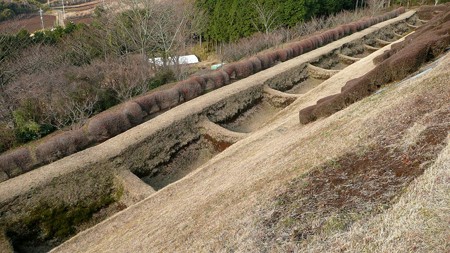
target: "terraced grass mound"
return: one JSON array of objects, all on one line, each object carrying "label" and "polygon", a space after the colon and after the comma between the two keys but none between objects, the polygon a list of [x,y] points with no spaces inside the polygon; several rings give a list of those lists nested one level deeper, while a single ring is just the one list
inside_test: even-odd
[{"label": "terraced grass mound", "polygon": [[287,44],[285,48],[279,49],[227,65],[222,69],[203,76],[194,76],[178,83],[171,89],[148,94],[134,99],[128,102],[94,116],[84,126],[79,129],[57,133],[25,146],[0,155],[0,182],[10,179],[44,165],[55,161],[79,151],[103,142],[140,124],[178,105],[188,101],[205,93],[228,84],[232,81],[244,78],[268,68],[276,64],[293,58],[378,23],[396,17],[406,11],[403,7],[388,13],[375,17],[368,18],[355,22],[337,27],[294,43]]},{"label": "terraced grass mound", "polygon": [[341,89],[341,93],[326,97],[317,101],[317,104],[303,109],[299,112],[300,123],[305,124],[316,120],[322,117],[326,117],[371,94],[390,82],[403,79],[408,75],[419,69],[423,64],[436,58],[446,50],[450,44],[450,5],[446,5],[445,8],[441,6],[437,7],[440,11],[434,18],[421,27],[414,33],[406,37],[404,41],[393,45],[391,49],[375,59],[373,61],[379,65],[376,68],[365,75],[350,81]]}]

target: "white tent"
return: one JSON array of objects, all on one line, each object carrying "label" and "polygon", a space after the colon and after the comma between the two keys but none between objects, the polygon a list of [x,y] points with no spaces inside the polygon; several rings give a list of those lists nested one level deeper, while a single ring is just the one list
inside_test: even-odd
[{"label": "white tent", "polygon": [[[186,56],[181,56],[177,57],[178,59],[178,64],[192,64],[199,63],[199,59],[194,55],[184,55]],[[149,62],[159,66],[162,66],[163,64],[163,59],[160,57],[156,57],[158,58],[153,58],[149,59]],[[176,61],[176,58],[172,59],[174,58],[169,57],[167,60],[167,65],[174,65]]]}]

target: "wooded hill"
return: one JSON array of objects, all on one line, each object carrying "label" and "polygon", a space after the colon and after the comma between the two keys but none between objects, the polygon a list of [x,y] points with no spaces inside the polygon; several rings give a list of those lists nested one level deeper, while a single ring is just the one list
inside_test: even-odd
[{"label": "wooded hill", "polygon": [[261,15],[269,19],[269,22],[273,21],[272,27],[291,27],[301,21],[317,16],[322,16],[327,15],[355,7],[356,0],[261,0],[257,1],[237,0],[223,0],[219,1],[213,0],[197,0],[197,6],[205,11],[207,15],[207,25],[205,33],[206,38],[213,41],[222,42],[227,42],[234,41],[242,37],[248,36],[259,30],[263,29],[261,22],[259,22]]}]

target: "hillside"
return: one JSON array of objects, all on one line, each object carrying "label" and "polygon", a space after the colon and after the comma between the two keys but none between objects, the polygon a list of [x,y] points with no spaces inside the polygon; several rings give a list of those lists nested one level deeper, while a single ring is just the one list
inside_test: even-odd
[{"label": "hillside", "polygon": [[[43,252],[193,252],[448,252],[450,194],[448,185],[450,157],[449,135],[450,127],[450,102],[449,5],[421,9],[417,12],[399,9],[384,15],[340,26],[272,51],[227,66],[213,74],[193,77],[160,94],[166,95],[165,100],[150,93],[91,119],[75,136],[64,136],[29,150],[26,156],[17,155],[3,160],[6,176],[0,187],[0,251]],[[31,161],[45,157],[45,152],[68,142],[78,145],[80,140],[95,137],[103,142],[38,166],[29,171],[16,171],[25,163],[15,158],[26,157]],[[144,111],[155,116],[145,121],[142,115]]]},{"label": "hillside", "polygon": [[[308,249],[317,252],[329,251],[331,246],[338,252],[342,250],[358,251],[367,248],[376,252],[409,251],[414,249],[425,252],[432,249],[442,252],[450,246],[444,243],[450,232],[443,222],[449,218],[444,210],[449,206],[447,178],[449,161],[448,131],[449,127],[448,110],[450,57],[447,53],[429,72],[390,86],[381,92],[361,101],[326,119],[304,126],[298,124],[298,109],[310,104],[325,94],[332,94],[353,76],[362,74],[372,67],[371,56],[339,73],[298,99],[262,128],[232,146],[183,179],[173,184],[108,220],[70,240],[53,252],[151,251],[155,252],[180,251],[283,251]],[[323,231],[298,230],[305,223],[321,223],[328,228]],[[427,149],[426,163],[417,164],[415,155],[423,155]],[[292,231],[308,233],[296,240]],[[388,236],[395,236],[395,240],[383,241]],[[404,169],[397,167],[401,162],[407,165]],[[409,220],[405,223],[397,221],[391,225],[392,220]],[[408,172],[418,166],[422,168],[415,172]],[[351,181],[353,189],[345,189]],[[435,191],[423,190],[429,187],[434,187]],[[413,185],[405,187],[413,179]],[[294,213],[295,209],[306,213]],[[363,245],[360,237],[366,238]],[[423,176],[424,168],[429,168]],[[404,208],[413,208],[406,212]]]}]

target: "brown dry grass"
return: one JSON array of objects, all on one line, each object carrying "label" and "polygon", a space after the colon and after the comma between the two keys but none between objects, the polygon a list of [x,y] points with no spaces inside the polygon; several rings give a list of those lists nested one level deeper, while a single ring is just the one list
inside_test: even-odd
[{"label": "brown dry grass", "polygon": [[[307,174],[301,175],[279,190],[270,203],[258,211],[256,238],[256,247],[259,251],[328,252],[447,252],[450,248],[448,241],[450,235],[449,218],[450,199],[448,182],[450,178],[448,161],[450,148],[448,138],[450,130],[449,103],[450,90],[446,87],[450,79],[450,74],[445,73],[445,67],[440,67],[441,74],[415,81],[422,83],[411,88],[389,89],[389,96],[383,104],[395,97],[399,98],[392,107],[386,110],[387,106],[382,106],[363,126],[370,132],[367,136],[375,141],[365,145],[363,140],[361,145],[347,154],[332,158],[322,165],[315,168]],[[368,98],[363,103],[371,104],[385,95],[375,95],[379,98]],[[428,85],[434,88],[430,91],[425,91]],[[411,180],[415,180],[413,184],[406,188]],[[407,95],[399,93],[410,90]],[[405,86],[415,82],[409,80]],[[424,172],[424,176],[414,179]],[[434,163],[439,154],[438,162]]]},{"label": "brown dry grass", "polygon": [[448,252],[450,248],[449,240],[450,236],[450,189],[449,185],[450,179],[450,146],[447,145],[446,149],[442,152],[435,164],[430,168],[417,180],[409,186],[403,195],[393,207],[385,212],[369,219],[365,219],[353,225],[350,230],[336,233],[331,235],[314,238],[303,250],[310,252],[427,252]]},{"label": "brown dry grass", "polygon": [[[351,76],[362,73],[361,68],[369,68],[371,61],[361,60],[347,70],[334,76],[296,101],[279,114],[261,130],[254,132],[246,138],[231,146],[191,174],[114,217],[74,238],[55,251],[60,252],[97,252],[104,251],[127,252],[224,252],[259,252],[265,249],[260,247],[261,231],[258,225],[262,213],[266,213],[273,205],[273,199],[288,186],[289,182],[303,174],[334,158],[342,157],[347,153],[378,143],[390,149],[395,147],[387,147],[390,142],[384,142],[383,136],[395,136],[399,128],[404,130],[404,135],[397,136],[394,143],[398,148],[406,146],[402,142],[414,143],[421,132],[419,125],[427,126],[431,124],[427,119],[435,111],[449,106],[449,92],[448,83],[450,76],[447,70],[450,66],[450,56],[446,56],[434,70],[424,75],[371,96],[323,120],[304,126],[298,124],[297,112],[299,108],[309,105],[325,94],[332,94],[339,90]],[[319,242],[334,238],[344,231],[333,230],[328,234],[320,234],[309,237],[311,248],[314,242],[328,250],[327,245]],[[297,245],[284,244],[279,247],[266,248],[266,250],[283,252],[301,248]],[[406,238],[400,238],[398,243],[407,242]]]},{"label": "brown dry grass", "polygon": [[374,62],[379,65],[374,69],[365,75],[349,81],[342,89],[342,93],[319,99],[316,105],[304,109],[299,112],[300,123],[305,124],[314,121],[318,118],[328,116],[365,97],[373,93],[381,87],[395,80],[400,80],[413,72],[418,70],[421,65],[437,57],[443,52],[450,42],[450,37],[448,34],[450,27],[450,23],[446,18],[449,8],[447,11],[438,16],[409,36],[403,41],[392,46],[391,50],[386,51],[381,55],[374,59]]}]

